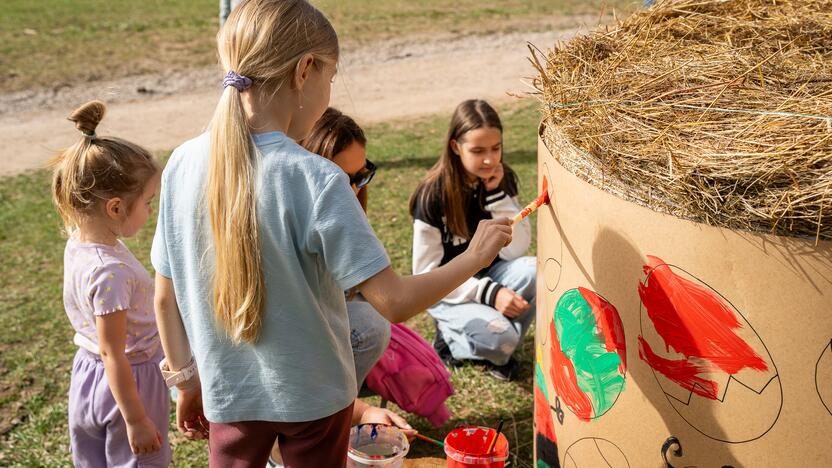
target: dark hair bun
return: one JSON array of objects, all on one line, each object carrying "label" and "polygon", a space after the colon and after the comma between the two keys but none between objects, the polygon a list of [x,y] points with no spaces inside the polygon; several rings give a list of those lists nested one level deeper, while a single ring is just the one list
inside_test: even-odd
[{"label": "dark hair bun", "polygon": [[74,122],[77,129],[83,133],[89,135],[94,134],[98,125],[105,115],[106,109],[106,105],[101,101],[97,100],[93,100],[82,105],[75,110],[67,117],[70,121]]}]

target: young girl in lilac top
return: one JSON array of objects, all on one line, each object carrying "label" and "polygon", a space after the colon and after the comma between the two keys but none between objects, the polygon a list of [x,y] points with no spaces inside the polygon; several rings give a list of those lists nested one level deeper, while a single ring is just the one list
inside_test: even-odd
[{"label": "young girl in lilac top", "polygon": [[160,172],[150,153],[135,144],[116,138],[96,136],[95,130],[105,111],[104,103],[93,101],[80,107],[70,117],[82,135],[77,143],[60,154],[54,162],[53,200],[64,222],[68,237],[64,257],[64,307],[75,332],[74,342],[79,348],[74,359],[69,396],[69,423],[71,450],[75,467],[168,466],[172,458],[167,438],[169,398],[159,367],[162,351],[153,308],[153,283],[147,271],[119,239],[134,236],[152,213],[151,202],[159,187]]}]

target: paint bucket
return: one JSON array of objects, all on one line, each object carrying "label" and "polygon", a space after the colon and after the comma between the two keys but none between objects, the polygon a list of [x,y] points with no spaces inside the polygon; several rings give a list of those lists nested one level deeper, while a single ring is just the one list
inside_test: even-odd
[{"label": "paint bucket", "polygon": [[447,468],[462,468],[466,467],[489,468],[502,468],[508,457],[508,442],[505,436],[500,433],[493,449],[487,454],[488,448],[495,435],[496,430],[486,427],[470,426],[455,429],[448,434],[444,441],[447,464]]},{"label": "paint bucket", "polygon": [[397,427],[381,424],[361,424],[352,428],[350,432],[349,446],[346,466],[350,468],[399,468],[403,466],[403,460],[409,450],[409,444],[405,435]]}]

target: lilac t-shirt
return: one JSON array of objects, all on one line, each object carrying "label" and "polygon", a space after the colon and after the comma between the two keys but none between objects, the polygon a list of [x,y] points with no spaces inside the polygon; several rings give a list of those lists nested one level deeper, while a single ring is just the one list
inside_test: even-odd
[{"label": "lilac t-shirt", "polygon": [[127,310],[127,332],[125,353],[130,361],[140,361],[152,358],[159,351],[160,344],[153,306],[153,284],[147,271],[123,243],[119,242],[113,246],[103,244],[83,243],[72,237],[67,241],[64,257],[64,306],[69,319],[76,332],[74,339],[75,344],[95,354],[100,353],[94,316],[103,316],[119,310]]}]

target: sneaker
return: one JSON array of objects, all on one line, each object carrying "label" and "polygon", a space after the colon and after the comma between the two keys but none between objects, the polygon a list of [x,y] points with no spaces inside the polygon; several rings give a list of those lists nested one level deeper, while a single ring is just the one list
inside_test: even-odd
[{"label": "sneaker", "polygon": [[487,369],[490,376],[502,381],[513,381],[518,375],[520,368],[519,363],[512,356],[506,364],[502,365],[496,365],[490,362],[487,363]]},{"label": "sneaker", "polygon": [[462,366],[462,361],[458,360],[453,357],[449,347],[438,328],[436,326],[436,334],[433,342],[433,346],[435,351],[447,368],[454,368]]},{"label": "sneaker", "polygon": [[276,461],[270,456],[268,462],[266,466],[266,468],[284,468],[283,464]]}]

